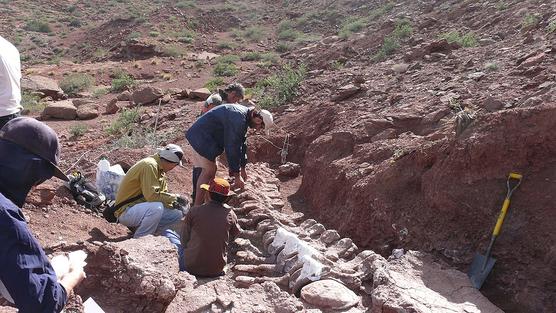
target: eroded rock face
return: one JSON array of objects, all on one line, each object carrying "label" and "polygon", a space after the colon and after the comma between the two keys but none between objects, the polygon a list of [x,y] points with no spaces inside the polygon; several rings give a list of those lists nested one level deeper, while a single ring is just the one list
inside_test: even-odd
[{"label": "eroded rock face", "polygon": [[88,277],[78,288],[78,294],[92,296],[101,307],[109,308],[115,312],[163,312],[173,299],[179,289],[189,290],[193,288],[194,277],[184,272],[178,272],[177,255],[176,249],[165,237],[148,236],[138,239],[130,239],[115,243],[106,243],[100,246],[89,247],[89,256],[87,260],[88,264],[86,270]]},{"label": "eroded rock face", "polygon": [[321,308],[340,309],[346,309],[354,305],[359,301],[359,297],[352,291],[343,285],[333,280],[321,280],[305,286],[301,290],[301,297],[309,303]]},{"label": "eroded rock face", "polygon": [[77,108],[73,105],[71,101],[67,100],[62,101],[54,102],[50,104],[43,110],[42,115],[43,118],[50,118],[68,120],[72,120],[76,119],[77,115]]},{"label": "eroded rock face", "polygon": [[400,312],[424,312],[439,313],[452,312],[500,313],[504,312],[495,306],[476,289],[472,287],[467,275],[454,269],[446,267],[434,261],[430,255],[414,251],[410,251],[402,257],[385,263],[375,271],[373,279],[374,283],[372,294],[373,302],[371,313]]},{"label": "eroded rock face", "polygon": [[159,88],[154,87],[150,86],[149,86],[138,89],[131,95],[131,100],[136,104],[147,104],[151,103],[155,101],[159,98],[163,96],[163,91]]},{"label": "eroded rock face", "polygon": [[295,297],[281,290],[275,283],[269,282],[264,282],[261,284],[255,284],[247,289],[238,289],[233,287],[233,282],[227,279],[223,278],[206,282],[201,280],[199,286],[193,290],[180,290],[173,302],[167,308],[166,313],[207,312],[230,312],[228,310],[240,312],[270,312],[293,313],[303,311],[304,307],[302,303]]},{"label": "eroded rock face", "polygon": [[56,81],[50,78],[42,76],[34,75],[29,76],[23,76],[21,80],[21,85],[23,90],[38,92],[44,94],[45,97],[50,97],[55,100],[64,99],[65,97],[63,90],[61,89]]}]

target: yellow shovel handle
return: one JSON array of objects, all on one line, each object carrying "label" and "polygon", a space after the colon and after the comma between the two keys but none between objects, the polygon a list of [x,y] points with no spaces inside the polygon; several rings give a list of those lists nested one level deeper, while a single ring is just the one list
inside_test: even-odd
[{"label": "yellow shovel handle", "polygon": [[507,213],[508,208],[510,204],[510,199],[508,198],[507,197],[504,201],[501,211],[498,217],[496,225],[493,232],[493,236],[498,236],[499,234],[506,215]]}]

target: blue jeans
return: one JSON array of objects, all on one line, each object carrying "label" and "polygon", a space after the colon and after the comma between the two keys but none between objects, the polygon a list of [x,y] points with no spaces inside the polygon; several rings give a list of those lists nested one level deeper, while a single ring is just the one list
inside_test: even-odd
[{"label": "blue jeans", "polygon": [[184,249],[183,248],[181,244],[180,237],[176,232],[170,229],[167,229],[162,232],[162,235],[168,238],[171,243],[175,245],[178,251],[178,256],[179,270],[181,271],[185,271]]},{"label": "blue jeans", "polygon": [[126,209],[122,215],[118,219],[119,222],[125,226],[137,228],[133,237],[137,238],[155,233],[157,231],[162,231],[166,229],[176,222],[180,221],[183,216],[182,212],[178,210],[164,208],[163,204],[160,202],[143,202],[134,205]]}]

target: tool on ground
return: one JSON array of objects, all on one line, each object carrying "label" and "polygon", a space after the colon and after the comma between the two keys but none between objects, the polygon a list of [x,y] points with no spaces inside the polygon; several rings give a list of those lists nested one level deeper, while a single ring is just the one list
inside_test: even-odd
[{"label": "tool on ground", "polygon": [[510,204],[510,198],[512,194],[517,188],[521,184],[522,176],[521,174],[514,173],[510,173],[507,180],[507,193],[492,234],[491,240],[485,255],[476,254],[471,265],[468,275],[470,277],[471,283],[475,288],[480,289],[497,260],[491,256],[493,245],[499,234]]}]

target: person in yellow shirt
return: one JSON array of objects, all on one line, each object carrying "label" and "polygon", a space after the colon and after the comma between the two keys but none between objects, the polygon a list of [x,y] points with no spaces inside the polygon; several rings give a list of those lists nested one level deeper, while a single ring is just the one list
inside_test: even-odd
[{"label": "person in yellow shirt", "polygon": [[118,222],[128,227],[136,229],[133,237],[137,238],[162,231],[183,218],[182,210],[172,209],[179,204],[187,205],[189,201],[175,194],[169,193],[165,174],[181,164],[183,152],[179,145],[169,144],[164,148],[158,149],[158,153],[143,159],[138,162],[127,172],[120,185],[116,197],[116,205],[125,202],[129,202],[122,206],[115,212]]}]

